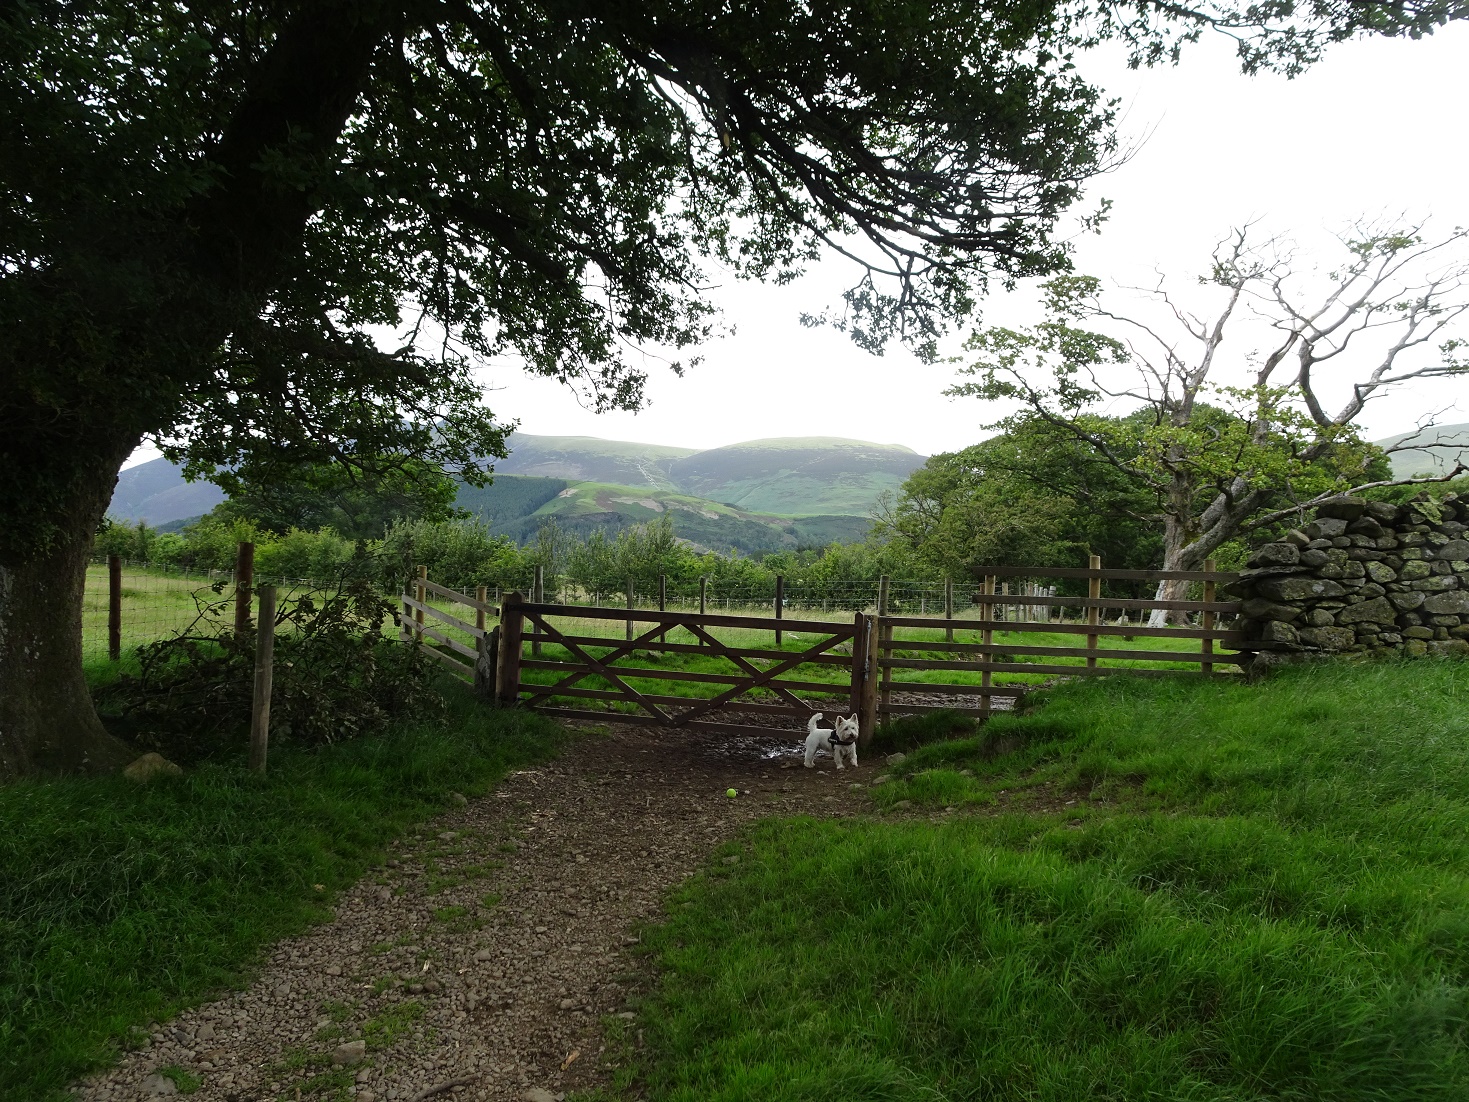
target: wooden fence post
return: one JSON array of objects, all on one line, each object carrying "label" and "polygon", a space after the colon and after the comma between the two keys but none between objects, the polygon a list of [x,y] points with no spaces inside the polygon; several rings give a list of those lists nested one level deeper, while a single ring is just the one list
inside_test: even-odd
[{"label": "wooden fence post", "polygon": [[497,661],[498,626],[486,633],[486,613],[484,607],[487,603],[488,587],[481,585],[476,588],[476,600],[479,605],[476,609],[475,624],[479,634],[476,638],[476,659],[473,672],[473,688],[477,697],[484,702],[493,702]]},{"label": "wooden fence post", "polygon": [[[1098,666],[1096,652],[1099,646],[1099,634],[1087,634],[1087,649],[1089,653],[1086,660],[1087,669],[1094,669]],[[1101,595],[1101,576],[1095,572],[1088,580],[1088,597],[1093,601],[1099,600]],[[1087,609],[1087,626],[1100,625],[1101,609],[1094,604]],[[1101,558],[1097,555],[1091,555],[1089,559],[1089,569],[1094,572],[1101,571]]]},{"label": "wooden fence post", "polygon": [[[1203,584],[1203,601],[1212,603],[1216,598],[1216,584],[1212,577],[1205,580]],[[1201,618],[1201,626],[1206,630],[1213,630],[1216,622],[1214,611],[1204,611]],[[1201,644],[1201,653],[1206,656],[1212,655],[1214,650],[1214,642],[1212,638],[1204,638]],[[1213,674],[1213,663],[1206,659],[1201,665],[1201,673],[1207,677]],[[1205,571],[1212,575],[1216,570],[1216,560],[1211,557],[1205,560],[1204,567]]]},{"label": "wooden fence post", "polygon": [[[544,603],[544,568],[542,564],[536,564],[534,572],[534,579],[532,599],[537,604]],[[532,625],[532,654],[538,657],[541,653],[540,628],[536,625]]]},{"label": "wooden fence post", "polygon": [[121,559],[119,555],[111,554],[108,558],[109,592],[108,613],[108,659],[114,663],[120,660],[121,636],[121,592],[122,588]]},{"label": "wooden fence post", "polygon": [[994,659],[992,650],[994,635],[992,626],[994,606],[993,602],[982,598],[995,596],[996,580],[995,575],[986,575],[983,582],[981,606],[981,619],[985,625],[982,630],[981,641],[985,649],[982,652],[982,660],[985,665],[981,677],[981,710],[986,720],[991,709],[993,678],[992,666]]},{"label": "wooden fence post", "polygon": [[499,662],[499,645],[500,626],[496,625],[477,639],[477,654],[473,674],[473,689],[478,698],[487,703],[494,703],[496,697]]},{"label": "wooden fence post", "polygon": [[707,591],[708,575],[701,575],[699,581],[699,612],[701,616],[707,614]]},{"label": "wooden fence post", "polygon": [[875,666],[872,657],[872,618],[863,612],[859,611],[854,614],[854,632],[849,706],[851,713],[858,721],[858,740],[861,745],[869,745],[875,732],[872,685]]},{"label": "wooden fence post", "polygon": [[249,750],[249,769],[262,775],[266,770],[269,724],[273,674],[273,654],[276,589],[274,585],[261,585],[259,589],[259,613],[256,649]]},{"label": "wooden fence post", "polygon": [[[783,601],[784,579],[783,575],[776,575],[775,580],[774,617],[778,622],[783,618]],[[775,647],[779,648],[782,643],[783,633],[778,624],[774,632]]]},{"label": "wooden fence post", "polygon": [[[947,620],[952,621],[954,613],[953,596],[953,585],[952,578],[944,577],[944,615]],[[949,644],[954,642],[954,630],[951,623],[946,629],[946,640]]]},{"label": "wooden fence post", "polygon": [[520,666],[524,616],[521,610],[522,598],[520,592],[510,592],[502,600],[499,645],[499,669],[497,679],[497,697],[501,707],[513,707],[518,703]]},{"label": "wooden fence post", "polygon": [[[418,566],[417,571],[418,580],[415,584],[415,599],[421,603],[427,603],[427,588],[421,583],[427,580],[427,566]],[[422,629],[425,621],[425,615],[422,609],[416,609],[414,618],[416,626],[415,641],[418,645],[422,645],[423,641]]]},{"label": "wooden fence post", "polygon": [[236,635],[242,635],[249,630],[251,619],[251,591],[253,583],[254,543],[241,541],[238,545],[235,572],[235,624],[234,628]]},{"label": "wooden fence post", "polygon": [[[626,607],[630,612],[634,607],[634,580],[629,577],[627,581],[626,598]],[[626,640],[630,642],[634,637],[633,622],[631,618],[626,619]]]},{"label": "wooden fence post", "polygon": [[[875,633],[876,637],[871,648],[870,665],[874,682],[879,684],[888,677],[882,663],[891,650],[892,627],[887,623],[891,579],[889,575],[883,573],[879,580]],[[887,714],[890,704],[890,689],[880,688],[878,722]]]}]

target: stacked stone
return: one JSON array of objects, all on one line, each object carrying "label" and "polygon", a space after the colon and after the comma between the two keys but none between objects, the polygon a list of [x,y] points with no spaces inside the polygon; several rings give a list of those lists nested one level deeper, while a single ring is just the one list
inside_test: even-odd
[{"label": "stacked stone", "polygon": [[1250,641],[1245,649],[1281,654],[1318,652],[1343,653],[1469,654],[1469,501],[1450,494],[1444,501],[1415,500],[1402,506],[1344,496],[1321,504],[1313,522],[1258,550],[1231,590],[1243,600],[1240,626]]}]

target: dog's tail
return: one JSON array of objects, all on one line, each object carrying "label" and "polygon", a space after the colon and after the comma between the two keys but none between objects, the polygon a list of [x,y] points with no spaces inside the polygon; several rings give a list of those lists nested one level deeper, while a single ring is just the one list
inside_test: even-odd
[{"label": "dog's tail", "polygon": [[814,732],[817,726],[818,721],[823,718],[824,713],[815,713],[808,721],[808,734]]}]

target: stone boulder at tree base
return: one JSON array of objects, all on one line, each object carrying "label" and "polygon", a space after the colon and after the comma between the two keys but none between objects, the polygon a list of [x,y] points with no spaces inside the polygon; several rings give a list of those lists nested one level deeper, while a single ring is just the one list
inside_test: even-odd
[{"label": "stone boulder at tree base", "polygon": [[1248,641],[1242,649],[1257,651],[1262,665],[1313,653],[1401,654],[1469,654],[1469,501],[1450,494],[1442,501],[1417,500],[1401,505],[1343,496],[1321,504],[1312,522],[1257,550],[1230,591],[1243,600],[1239,624]]}]

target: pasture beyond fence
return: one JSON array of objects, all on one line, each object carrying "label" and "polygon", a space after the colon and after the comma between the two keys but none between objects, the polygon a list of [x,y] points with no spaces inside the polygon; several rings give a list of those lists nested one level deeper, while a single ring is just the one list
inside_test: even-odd
[{"label": "pasture beyond fence", "polygon": [[[630,588],[626,607],[573,605],[507,593],[497,609],[482,590],[473,597],[431,582],[421,570],[404,599],[403,638],[413,640],[504,706],[526,706],[564,718],[729,733],[800,731],[811,714],[857,715],[865,739],[883,719],[944,709],[985,718],[996,704],[1058,677],[1110,675],[1155,676],[1234,674],[1245,657],[1231,650],[1242,638],[1219,621],[1238,612],[1240,602],[1217,599],[1217,587],[1238,577],[1209,566],[1202,571],[1108,570],[1095,557],[1086,569],[993,568],[986,573],[969,609],[955,610],[951,586],[945,586],[942,615],[913,615],[894,610],[889,580],[880,581],[874,608],[839,620],[792,613],[780,594],[764,616],[710,610],[668,609],[666,588],[659,586],[658,608],[637,608]],[[1166,579],[1199,584],[1202,599],[1169,601],[1104,594],[1107,584],[1155,585]],[[1147,615],[1160,609],[1196,622],[1148,627]],[[474,609],[476,623],[430,602],[434,598]],[[1059,595],[1059,584],[1086,583],[1085,595]],[[486,615],[499,615],[499,627],[486,628]]]},{"label": "pasture beyond fence", "polygon": [[[767,599],[741,607],[711,595],[706,584],[677,594],[662,578],[650,594],[629,584],[620,606],[572,604],[566,590],[548,595],[539,569],[529,595],[444,586],[419,567],[402,595],[395,633],[502,705],[522,705],[570,719],[636,723],[709,732],[801,731],[810,714],[858,715],[865,739],[880,721],[942,708],[981,717],[1056,677],[1237,674],[1244,635],[1220,623],[1240,610],[1240,602],[1218,600],[1216,590],[1239,576],[1221,571],[1106,570],[1095,558],[1087,568],[989,568],[975,585],[896,583],[885,577],[862,593],[850,586],[844,595],[785,587],[780,578]],[[104,637],[108,657],[209,621],[240,630],[250,622],[252,571],[246,544],[234,572],[195,576],[113,561],[92,568],[84,617],[84,650],[96,658]],[[1161,601],[1128,593],[1149,592],[1163,579],[1194,584],[1198,600]],[[1148,616],[1161,608],[1185,623],[1149,627]],[[282,601],[309,583],[282,586]]]}]

